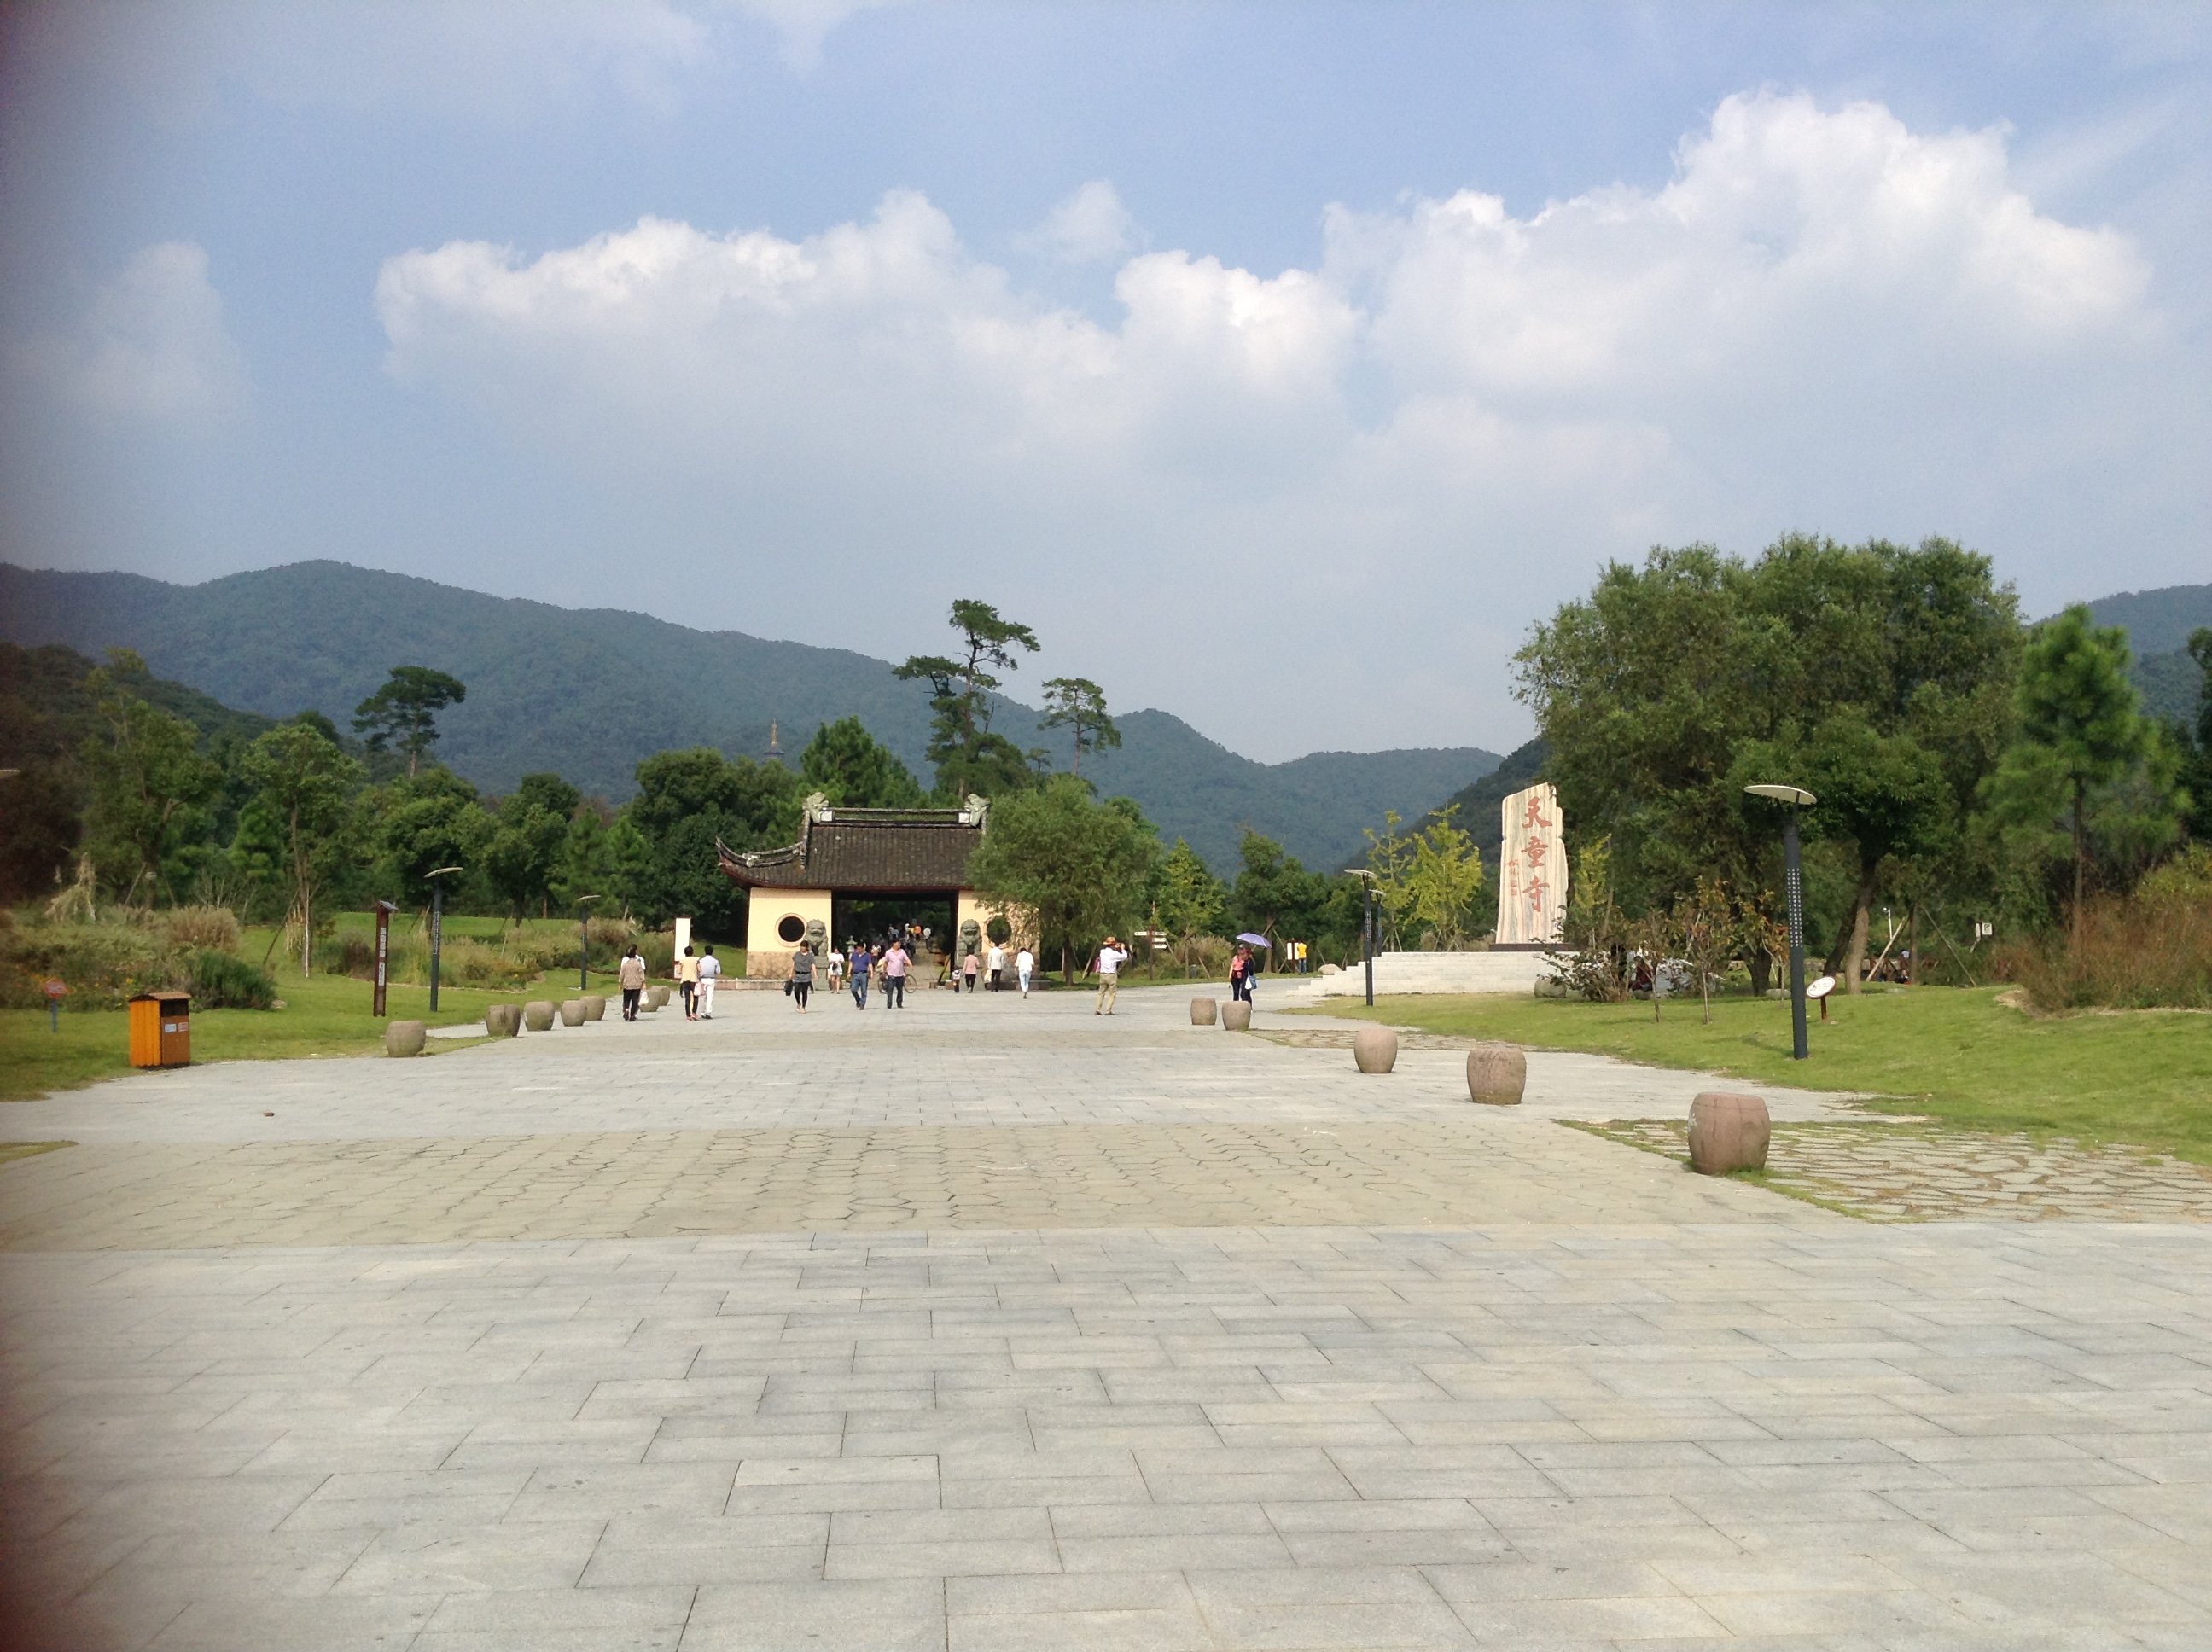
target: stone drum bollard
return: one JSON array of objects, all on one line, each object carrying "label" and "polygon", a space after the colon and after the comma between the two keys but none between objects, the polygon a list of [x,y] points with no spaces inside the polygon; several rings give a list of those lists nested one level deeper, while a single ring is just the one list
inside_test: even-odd
[{"label": "stone drum bollard", "polygon": [[498,1037],[514,1037],[521,1031],[522,1011],[520,1005],[501,1003],[489,1005],[486,1012],[486,1029],[489,1036]]},{"label": "stone drum bollard", "polygon": [[656,1011],[666,1005],[671,996],[671,989],[665,985],[656,984],[649,987],[647,992],[645,1008],[649,1011]]},{"label": "stone drum bollard", "polygon": [[426,1023],[419,1020],[391,1021],[386,1026],[385,1038],[386,1054],[392,1057],[413,1057],[423,1054],[426,1039]]},{"label": "stone drum bollard", "polygon": [[603,1019],[607,1005],[607,999],[604,995],[586,994],[581,999],[585,1020],[591,1022],[598,1022]]},{"label": "stone drum bollard", "polygon": [[1702,1092],[1694,1098],[1689,1116],[1688,1141],[1692,1168],[1702,1175],[1720,1175],[1739,1169],[1764,1169],[1771,1133],[1769,1113],[1763,1098],[1752,1095],[1723,1092]]},{"label": "stone drum bollard", "polygon": [[1519,1048],[1505,1044],[1485,1043],[1469,1051],[1467,1062],[1467,1081],[1472,1102],[1482,1105],[1514,1105],[1522,1102],[1526,1079],[1526,1057]]},{"label": "stone drum bollard", "polygon": [[1386,1074],[1392,1071],[1398,1053],[1399,1041],[1397,1034],[1389,1028],[1369,1025],[1359,1029],[1354,1036],[1353,1052],[1358,1070],[1363,1073]]},{"label": "stone drum bollard", "polygon": [[581,1026],[586,1017],[585,1005],[581,999],[563,1000],[558,1008],[561,1023],[565,1027]]},{"label": "stone drum bollard", "polygon": [[1249,1030],[1252,1006],[1249,1001],[1233,1000],[1219,1007],[1221,1025],[1225,1030],[1240,1032]]},{"label": "stone drum bollard", "polygon": [[1193,1025],[1211,1025],[1215,1023],[1217,1013],[1217,1000],[1209,997],[1200,997],[1192,999],[1190,1008],[1190,1019]]},{"label": "stone drum bollard", "polygon": [[551,1030],[556,1013],[556,1006],[549,1001],[536,1000],[526,1003],[522,1011],[523,1025],[532,1033]]}]

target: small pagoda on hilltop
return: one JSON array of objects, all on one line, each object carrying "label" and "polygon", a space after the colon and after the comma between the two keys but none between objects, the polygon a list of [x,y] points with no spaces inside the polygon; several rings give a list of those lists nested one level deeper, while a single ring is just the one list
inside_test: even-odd
[{"label": "small pagoda on hilltop", "polygon": [[[832,809],[823,793],[806,797],[798,842],[781,848],[740,853],[716,841],[721,871],[747,891],[746,975],[752,979],[787,977],[799,946],[811,942],[818,956],[863,938],[872,944],[892,929],[925,931],[930,951],[951,955],[972,923],[972,944],[1000,908],[977,896],[969,880],[969,862],[988,829],[988,802],[972,794],[959,809]],[[1034,942],[1029,914],[1007,913],[1017,939]]]}]

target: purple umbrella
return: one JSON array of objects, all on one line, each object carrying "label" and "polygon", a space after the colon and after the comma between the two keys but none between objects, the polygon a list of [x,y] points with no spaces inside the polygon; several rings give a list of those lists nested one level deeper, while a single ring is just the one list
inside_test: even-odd
[{"label": "purple umbrella", "polygon": [[1264,936],[1249,932],[1244,932],[1235,937],[1238,942],[1258,946],[1265,950],[1272,950],[1272,944]]}]

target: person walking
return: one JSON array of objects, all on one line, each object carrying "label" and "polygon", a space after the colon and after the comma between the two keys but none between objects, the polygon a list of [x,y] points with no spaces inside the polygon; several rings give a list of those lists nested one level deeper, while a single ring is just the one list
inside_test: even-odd
[{"label": "person walking", "polygon": [[911,960],[902,941],[894,940],[883,961],[884,1002],[887,1010],[903,1008],[904,993]]},{"label": "person walking", "polygon": [[792,957],[793,996],[799,1012],[806,1012],[812,987],[816,963],[811,943],[803,942]]},{"label": "person walking", "polygon": [[833,946],[828,951],[823,963],[827,979],[825,989],[834,993],[842,987],[845,964],[844,956]]},{"label": "person walking", "polygon": [[1016,959],[1016,969],[1021,997],[1026,1001],[1030,993],[1031,978],[1035,967],[1035,957],[1025,944],[1018,951]]},{"label": "person walking", "polygon": [[874,956],[866,941],[855,943],[848,962],[850,990],[856,1009],[866,1010],[870,981],[870,975],[875,963]]},{"label": "person walking", "polygon": [[629,945],[618,964],[617,979],[622,996],[623,1020],[633,1022],[637,1019],[641,999],[647,978],[647,965],[635,943]]},{"label": "person walking", "polygon": [[712,1007],[716,985],[721,972],[721,966],[712,944],[704,947],[704,956],[699,960],[696,999],[700,1019],[712,1019]]},{"label": "person walking", "polygon": [[1247,987],[1250,958],[1249,948],[1240,944],[1233,952],[1230,966],[1230,981],[1233,1001],[1244,1001],[1247,997]]},{"label": "person walking", "polygon": [[687,946],[682,957],[676,961],[675,971],[686,1021],[696,1020],[695,1000],[699,967],[699,962],[692,948]]},{"label": "person walking", "polygon": [[963,963],[963,975],[966,993],[972,996],[977,989],[981,961],[972,949],[967,954]]},{"label": "person walking", "polygon": [[1006,960],[1004,948],[994,941],[990,947],[986,958],[986,966],[988,972],[988,989],[996,993],[1004,990],[1003,975]]},{"label": "person walking", "polygon": [[1112,1015],[1117,993],[1119,968],[1131,956],[1118,946],[1116,938],[1111,935],[1106,938],[1097,957],[1096,967],[1099,981],[1098,996],[1093,1014]]}]

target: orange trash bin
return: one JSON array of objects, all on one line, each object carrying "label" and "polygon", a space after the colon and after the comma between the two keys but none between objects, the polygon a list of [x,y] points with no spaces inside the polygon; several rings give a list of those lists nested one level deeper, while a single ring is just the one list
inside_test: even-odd
[{"label": "orange trash bin", "polygon": [[188,1065],[191,1060],[189,994],[179,992],[155,992],[137,995],[129,1001],[129,1060],[132,1067],[165,1067]]}]

